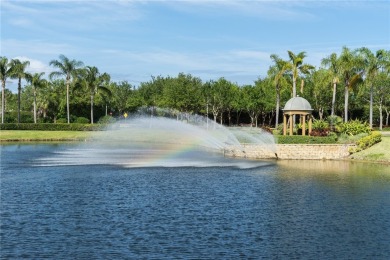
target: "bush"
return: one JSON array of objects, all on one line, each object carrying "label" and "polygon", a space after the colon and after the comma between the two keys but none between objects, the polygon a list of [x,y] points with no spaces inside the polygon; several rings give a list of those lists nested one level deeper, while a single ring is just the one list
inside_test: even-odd
[{"label": "bush", "polygon": [[340,133],[343,133],[349,135],[356,135],[362,133],[370,133],[371,131],[371,130],[367,122],[362,122],[359,120],[353,120],[348,122],[340,124]]},{"label": "bush", "polygon": [[358,152],[360,151],[368,148],[375,144],[380,142],[382,137],[381,133],[377,131],[373,131],[371,134],[360,139],[356,142],[357,147],[352,150],[349,151],[352,152]]},{"label": "bush", "polygon": [[56,120],[56,123],[62,124],[63,123],[67,123],[67,119],[65,118],[60,118]]},{"label": "bush", "polygon": [[285,135],[287,136],[281,135],[276,137],[277,143],[280,144],[335,144],[337,140],[337,136],[334,135],[330,136],[323,137],[305,136],[295,135],[291,136]]},{"label": "bush", "polygon": [[116,121],[114,117],[110,116],[104,116],[100,118],[98,122],[100,124],[108,124],[115,123]]},{"label": "bush", "polygon": [[83,124],[89,124],[89,119],[88,119],[84,117],[77,117],[74,122],[74,123]]},{"label": "bush", "polygon": [[344,134],[340,134],[338,138],[338,143],[345,144],[354,144],[360,139],[369,135],[366,133],[361,133],[353,136],[342,133]]},{"label": "bush", "polygon": [[330,128],[331,131],[340,132],[340,126],[343,122],[343,119],[341,117],[337,116],[328,116],[327,119],[326,119],[329,124]]},{"label": "bush", "polygon": [[103,130],[105,129],[105,125],[97,124],[93,125],[89,124],[66,124],[58,123],[54,124],[50,123],[36,123],[38,124],[30,123],[23,123],[19,124],[15,123],[3,123],[5,124],[0,124],[0,130],[33,130],[56,131],[98,131]]}]

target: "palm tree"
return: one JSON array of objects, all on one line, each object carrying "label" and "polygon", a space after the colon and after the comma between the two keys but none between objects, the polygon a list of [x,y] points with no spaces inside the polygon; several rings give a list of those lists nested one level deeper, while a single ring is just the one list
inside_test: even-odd
[{"label": "palm tree", "polygon": [[43,72],[39,73],[36,73],[32,75],[30,74],[27,75],[27,81],[32,85],[33,89],[34,101],[33,100],[34,118],[34,123],[37,123],[36,101],[37,90],[40,88],[44,87],[46,84],[46,80],[41,78],[45,73]]},{"label": "palm tree", "polygon": [[108,87],[105,86],[105,83],[108,83],[110,80],[110,76],[106,73],[101,74],[96,67],[87,66],[83,71],[82,74],[82,78],[79,84],[84,87],[90,92],[91,104],[91,124],[94,124],[93,117],[94,96],[100,91],[104,92],[106,94],[110,95],[111,93]]},{"label": "palm tree", "polygon": [[1,115],[2,119],[1,123],[4,123],[5,105],[5,90],[6,82],[7,78],[11,76],[11,68],[7,58],[5,57],[0,57],[0,78],[2,85],[2,100]]},{"label": "palm tree", "polygon": [[329,70],[332,76],[333,90],[332,101],[331,112],[331,116],[335,116],[335,108],[336,96],[337,84],[339,83],[339,79],[340,67],[338,58],[336,53],[333,53],[327,57],[322,59],[322,65],[326,67],[329,67]]},{"label": "palm tree", "polygon": [[79,61],[74,60],[76,59],[70,60],[65,56],[61,54],[59,57],[59,60],[52,60],[49,64],[59,69],[60,70],[52,72],[49,76],[50,78],[57,77],[65,76],[66,82],[66,93],[67,113],[67,117],[68,125],[70,122],[69,99],[69,92],[71,81],[71,80],[76,78],[77,73],[79,73],[79,68],[83,66],[83,62]]},{"label": "palm tree", "polygon": [[373,122],[373,95],[374,89],[373,91],[374,86],[373,82],[374,82],[379,72],[384,69],[389,60],[385,58],[387,58],[386,51],[382,49],[383,50],[379,50],[374,54],[369,48],[364,47],[357,50],[361,54],[365,64],[366,81],[369,85],[370,90],[369,113],[369,124],[372,129]]},{"label": "palm tree", "polygon": [[[303,64],[303,60],[306,56],[306,52],[301,52],[296,55],[292,51],[288,51],[288,54],[290,59],[290,63],[288,63],[288,70],[291,71],[293,83],[293,97],[296,97],[296,82],[298,77],[300,73],[303,74],[309,74],[310,70],[314,69],[314,66],[307,64]],[[301,91],[302,93],[302,88]]]},{"label": "palm tree", "polygon": [[30,62],[28,61],[23,61],[23,62],[18,59],[13,59],[10,61],[11,71],[11,78],[17,78],[18,80],[18,123],[20,123],[21,119],[20,121],[21,99],[21,80],[26,78],[27,76],[26,68],[30,65]]},{"label": "palm tree", "polygon": [[363,65],[362,60],[354,53],[350,51],[347,47],[343,47],[342,52],[339,58],[340,66],[340,74],[343,78],[344,82],[344,90],[345,94],[344,105],[344,122],[348,122],[348,115],[349,95],[349,91],[353,89],[356,85],[362,81]]},{"label": "palm tree", "polygon": [[275,84],[276,96],[276,109],[275,128],[279,127],[278,126],[278,124],[280,105],[280,95],[281,87],[286,83],[285,74],[288,68],[287,61],[285,61],[280,58],[277,55],[273,54],[270,57],[275,64],[269,68],[268,73],[268,74],[273,80],[274,86]]}]

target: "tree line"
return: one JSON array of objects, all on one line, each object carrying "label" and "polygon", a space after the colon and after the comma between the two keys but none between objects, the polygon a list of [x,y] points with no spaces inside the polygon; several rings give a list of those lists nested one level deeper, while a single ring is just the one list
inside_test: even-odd
[{"label": "tree line", "polygon": [[[311,103],[316,118],[323,119],[328,116],[341,116],[346,123],[349,119],[360,119],[369,122],[370,126],[388,124],[390,112],[390,51],[382,49],[374,52],[365,47],[352,50],[344,46],[340,54],[332,53],[322,59],[321,66],[317,68],[304,62],[306,52],[294,53],[287,50],[288,58],[284,59],[274,54],[270,55],[271,64],[265,77],[256,79],[253,84],[239,85],[224,78],[204,82],[199,78],[190,74],[180,73],[176,76],[152,76],[150,80],[134,86],[125,81],[112,82],[109,74],[100,72],[96,66],[85,66],[83,62],[61,55],[48,64],[55,69],[45,80],[44,73],[28,73],[29,62],[0,56],[0,79],[2,83],[2,97],[1,114],[2,122],[72,122],[79,118],[88,118],[91,124],[103,117],[110,116],[120,117],[125,113],[136,111],[141,107],[155,107],[168,108],[174,111],[205,115],[222,124],[231,125],[247,124],[256,125],[278,126],[283,105],[292,97],[301,96]],[[5,87],[8,79],[18,79],[18,93],[14,94]],[[22,80],[27,83],[22,88]]]}]

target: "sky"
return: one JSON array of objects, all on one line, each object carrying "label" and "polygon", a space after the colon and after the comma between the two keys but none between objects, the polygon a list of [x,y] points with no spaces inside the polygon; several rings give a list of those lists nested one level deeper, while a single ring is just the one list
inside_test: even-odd
[{"label": "sky", "polygon": [[[363,47],[367,47],[374,51],[381,49],[390,50],[390,1],[349,0],[341,1],[323,0],[280,1],[188,0],[174,1],[118,0],[0,0],[1,22],[0,56],[30,61],[29,72],[45,72],[46,76],[55,69],[49,66],[49,61],[57,59],[61,53],[70,59],[80,60],[87,66],[96,66],[101,73],[106,72],[110,74],[112,81],[127,81],[136,87],[142,82],[150,81],[152,76],[176,76],[181,72],[200,78],[205,82],[223,77],[239,85],[252,84],[259,78],[264,78],[271,63],[270,54],[276,54],[284,59],[288,59],[288,50],[298,53],[305,50],[307,56],[303,62],[319,67],[322,59],[334,52],[339,54],[344,45],[352,49]],[[6,87],[15,93],[17,80],[9,80]]]}]

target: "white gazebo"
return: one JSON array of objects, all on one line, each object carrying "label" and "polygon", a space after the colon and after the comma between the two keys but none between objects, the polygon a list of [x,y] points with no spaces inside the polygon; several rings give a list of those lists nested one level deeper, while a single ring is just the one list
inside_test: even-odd
[{"label": "white gazebo", "polygon": [[308,118],[308,130],[309,134],[311,133],[312,123],[312,117],[311,115],[313,110],[311,107],[310,103],[305,99],[301,97],[297,96],[287,101],[283,110],[283,135],[287,135],[287,117],[289,117],[289,135],[293,135],[293,116],[295,115],[299,115],[300,117],[300,122],[302,125],[302,135],[305,135],[306,129],[306,121]]}]

